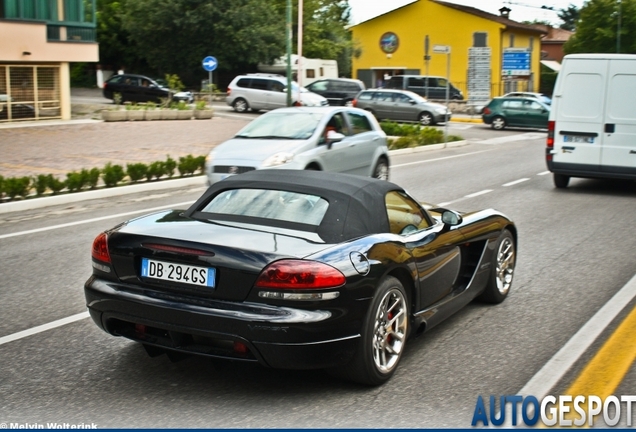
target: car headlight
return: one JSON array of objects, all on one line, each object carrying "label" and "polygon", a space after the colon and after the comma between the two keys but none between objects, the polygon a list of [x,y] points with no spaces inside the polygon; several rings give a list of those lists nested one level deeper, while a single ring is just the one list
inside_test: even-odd
[{"label": "car headlight", "polygon": [[293,153],[281,152],[273,155],[264,160],[262,164],[263,167],[269,167],[282,165],[291,162],[293,158]]},{"label": "car headlight", "polygon": [[438,108],[436,108],[435,111],[439,114],[446,114],[448,112],[446,108],[442,107]]}]

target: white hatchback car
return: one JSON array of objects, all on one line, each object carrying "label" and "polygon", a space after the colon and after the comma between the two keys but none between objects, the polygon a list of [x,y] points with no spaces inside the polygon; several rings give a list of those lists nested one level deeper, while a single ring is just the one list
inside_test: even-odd
[{"label": "white hatchback car", "polygon": [[[234,78],[228,86],[226,100],[227,104],[233,107],[236,112],[242,113],[250,110],[254,111],[269,110],[285,107],[287,106],[287,78],[281,75],[256,73],[254,74],[240,75]],[[303,87],[299,87],[296,82],[292,82],[292,102],[294,105],[309,106],[327,106],[328,102],[326,98],[310,91]]]},{"label": "white hatchback car", "polygon": [[232,175],[259,169],[278,169],[319,170],[368,176],[388,180],[389,174],[389,160],[386,136],[375,118],[366,111],[350,107],[293,107],[273,110],[258,117],[237,133],[235,137],[219,145],[210,152],[206,160],[206,174],[210,185]]}]

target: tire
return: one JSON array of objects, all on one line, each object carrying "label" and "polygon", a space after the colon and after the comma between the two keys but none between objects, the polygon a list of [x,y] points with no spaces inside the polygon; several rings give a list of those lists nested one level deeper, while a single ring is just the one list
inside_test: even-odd
[{"label": "tire", "polygon": [[249,105],[245,99],[241,98],[236,98],[232,104],[233,109],[237,112],[240,113],[246,113],[249,109]]},{"label": "tire", "polygon": [[570,177],[565,175],[553,173],[553,181],[556,188],[561,188],[559,189],[567,188],[569,183]]},{"label": "tire", "polygon": [[503,130],[506,126],[506,122],[504,118],[500,116],[497,116],[492,119],[492,123],[491,125],[492,129],[499,130]]},{"label": "tire", "polygon": [[383,158],[380,158],[377,163],[374,169],[373,175],[373,179],[374,178],[382,180],[389,180],[389,166],[387,160]]},{"label": "tire", "polygon": [[434,118],[432,114],[428,112],[423,112],[419,114],[418,118],[418,122],[423,126],[431,126],[435,124]]},{"label": "tire", "polygon": [[492,259],[491,266],[491,273],[486,288],[479,298],[482,301],[495,304],[503,302],[509,293],[512,284],[516,259],[516,247],[514,238],[512,234],[509,230],[504,230],[498,240]]},{"label": "tire", "polygon": [[330,371],[336,376],[365,385],[374,386],[380,385],[389,380],[397,368],[403,353],[409,328],[409,302],[405,289],[396,277],[387,276],[380,283],[372,300],[363,325],[359,347],[351,362],[340,368]]}]

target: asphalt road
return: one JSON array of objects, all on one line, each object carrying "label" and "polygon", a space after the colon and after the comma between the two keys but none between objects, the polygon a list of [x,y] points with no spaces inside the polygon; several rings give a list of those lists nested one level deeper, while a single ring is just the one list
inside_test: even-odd
[{"label": "asphalt road", "polygon": [[[543,162],[545,133],[518,131],[496,134],[480,126],[463,129],[473,137],[468,146],[392,157],[391,180],[406,187],[418,199],[462,210],[494,207],[515,219],[519,230],[518,262],[512,292],[502,305],[472,304],[444,323],[410,342],[396,375],[381,388],[367,388],[337,380],[320,371],[282,371],[195,358],[172,364],[165,356],[152,359],[137,344],[105,334],[87,318],[0,345],[0,424],[95,423],[98,427],[207,428],[333,427],[408,428],[470,427],[477,396],[517,394],[578,330],[632,278],[636,270],[635,240],[629,229],[636,213],[636,183],[573,179],[568,190],[555,190]],[[90,244],[97,233],[125,219],[160,206],[184,207],[201,193],[202,187],[112,198],[3,216],[0,226],[0,338],[86,311],[82,287],[90,272]],[[562,378],[548,390],[557,395],[565,390],[602,342],[597,340]],[[631,394],[636,386],[636,373],[632,367],[614,394]],[[634,300],[604,332],[604,339],[634,305]],[[73,226],[36,232],[28,231],[75,222]],[[91,223],[90,218],[113,217]]]}]

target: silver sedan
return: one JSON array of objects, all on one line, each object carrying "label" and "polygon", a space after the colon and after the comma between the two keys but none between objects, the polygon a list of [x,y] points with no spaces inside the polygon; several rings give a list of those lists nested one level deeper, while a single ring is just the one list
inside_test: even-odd
[{"label": "silver sedan", "polygon": [[419,122],[423,127],[450,120],[451,112],[446,106],[436,103],[430,102],[426,99],[410,91],[402,90],[371,89],[360,92],[353,101],[354,106],[368,111],[374,114],[379,120],[388,120],[414,122]]},{"label": "silver sedan", "polygon": [[258,117],[237,133],[235,137],[219,145],[210,152],[206,160],[206,172],[209,184],[215,183],[231,175],[238,174],[258,169],[279,169],[320,170],[389,179],[389,160],[386,136],[375,118],[366,111],[349,107],[295,107],[276,109]]}]

